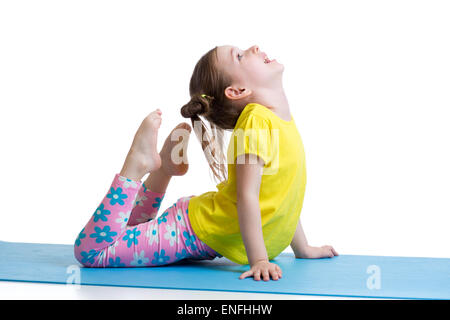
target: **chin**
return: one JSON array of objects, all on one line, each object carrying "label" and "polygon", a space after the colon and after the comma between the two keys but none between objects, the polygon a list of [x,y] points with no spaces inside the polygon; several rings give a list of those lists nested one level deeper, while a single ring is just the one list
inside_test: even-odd
[{"label": "chin", "polygon": [[277,70],[277,72],[282,73],[284,72],[284,65],[280,63],[278,63]]},{"label": "chin", "polygon": [[277,61],[276,61],[272,63],[277,64],[272,67],[277,68],[283,70],[284,70],[284,65],[281,63]]}]

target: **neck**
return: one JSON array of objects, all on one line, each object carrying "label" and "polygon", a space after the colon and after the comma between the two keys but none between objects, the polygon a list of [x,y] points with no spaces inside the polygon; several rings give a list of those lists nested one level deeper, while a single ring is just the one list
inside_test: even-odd
[{"label": "neck", "polygon": [[281,86],[278,88],[269,88],[261,90],[252,97],[256,102],[268,108],[281,118],[288,121],[291,120],[291,115],[288,100],[283,88]]}]

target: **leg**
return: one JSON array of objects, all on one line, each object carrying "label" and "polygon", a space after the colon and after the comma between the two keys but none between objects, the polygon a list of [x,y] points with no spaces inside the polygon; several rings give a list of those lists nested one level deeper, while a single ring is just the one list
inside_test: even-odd
[{"label": "leg", "polygon": [[120,175],[116,174],[109,190],[99,206],[97,208],[88,222],[79,234],[75,242],[74,249],[75,256],[78,261],[84,265],[89,262],[93,262],[96,256],[105,248],[118,241],[125,231],[134,201],[140,187],[140,183]]},{"label": "leg", "polygon": [[145,267],[166,265],[174,263],[184,259],[214,259],[218,254],[207,246],[196,237],[189,222],[188,215],[188,207],[189,197],[181,198],[173,205],[164,211],[162,215],[156,219],[134,226],[127,226],[121,237],[108,247],[103,249],[89,261],[84,262],[85,266],[96,267]]},{"label": "leg", "polygon": [[172,176],[177,176],[184,175],[188,169],[188,163],[186,154],[191,128],[189,124],[185,123],[180,123],[173,129],[166,139],[162,148],[159,154],[161,159],[161,166],[158,170],[151,172],[149,176],[140,189],[137,196],[135,206],[132,210],[128,225],[132,226],[152,220],[156,217],[161,204]]},{"label": "leg", "polygon": [[[160,183],[152,184],[158,186],[164,186],[164,188],[155,187],[155,189],[150,189],[145,185],[153,185],[148,182],[151,176],[153,181],[155,180],[155,176],[158,176],[160,172],[160,169],[150,174],[149,178],[144,182],[138,192],[128,223],[129,226],[132,226],[149,221],[155,218],[158,212],[165,195],[165,190],[170,180],[170,177]],[[151,190],[163,190],[163,192],[156,192]]]},{"label": "leg", "polygon": [[126,228],[138,191],[141,186],[141,179],[148,172],[157,170],[161,164],[161,160],[159,155],[156,150],[157,136],[157,132],[161,122],[161,111],[154,111],[147,116],[143,121],[136,134],[120,174],[116,174],[109,191],[95,211],[91,218],[76,239],[74,249],[76,258],[82,263],[90,261],[102,250],[119,239]]}]

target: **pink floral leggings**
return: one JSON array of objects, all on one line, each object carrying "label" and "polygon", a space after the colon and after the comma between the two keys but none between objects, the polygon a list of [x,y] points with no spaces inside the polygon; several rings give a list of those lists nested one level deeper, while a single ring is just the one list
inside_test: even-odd
[{"label": "pink floral leggings", "polygon": [[139,267],[165,265],[173,263],[183,259],[204,259],[209,260],[222,256],[204,243],[194,234],[188,218],[188,206],[189,200],[192,196],[181,198],[156,219],[158,211],[165,194],[153,192],[145,187],[144,183],[138,182],[116,174],[108,192],[76,239],[74,247],[75,258],[85,267]]}]

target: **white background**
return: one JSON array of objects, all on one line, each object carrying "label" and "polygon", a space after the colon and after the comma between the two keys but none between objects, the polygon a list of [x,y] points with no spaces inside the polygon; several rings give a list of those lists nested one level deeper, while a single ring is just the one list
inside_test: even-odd
[{"label": "white background", "polygon": [[[450,67],[450,4],[446,1],[110,1],[0,1],[0,117],[1,179],[0,240],[7,241],[73,244],[77,235],[106,194],[115,174],[120,171],[136,130],[145,116],[157,107],[163,110],[163,121],[159,136],[159,148],[172,128],[183,119],[178,110],[189,100],[188,85],[195,64],[202,55],[214,46],[233,45],[243,49],[255,44],[285,66],[283,81],[292,112],[304,142],[307,165],[307,187],[301,219],[310,245],[331,244],[342,254],[449,257],[450,189],[449,109]],[[161,209],[165,209],[180,197],[215,190],[199,142],[192,134],[189,151],[190,170],[185,176],[173,179]]]}]

